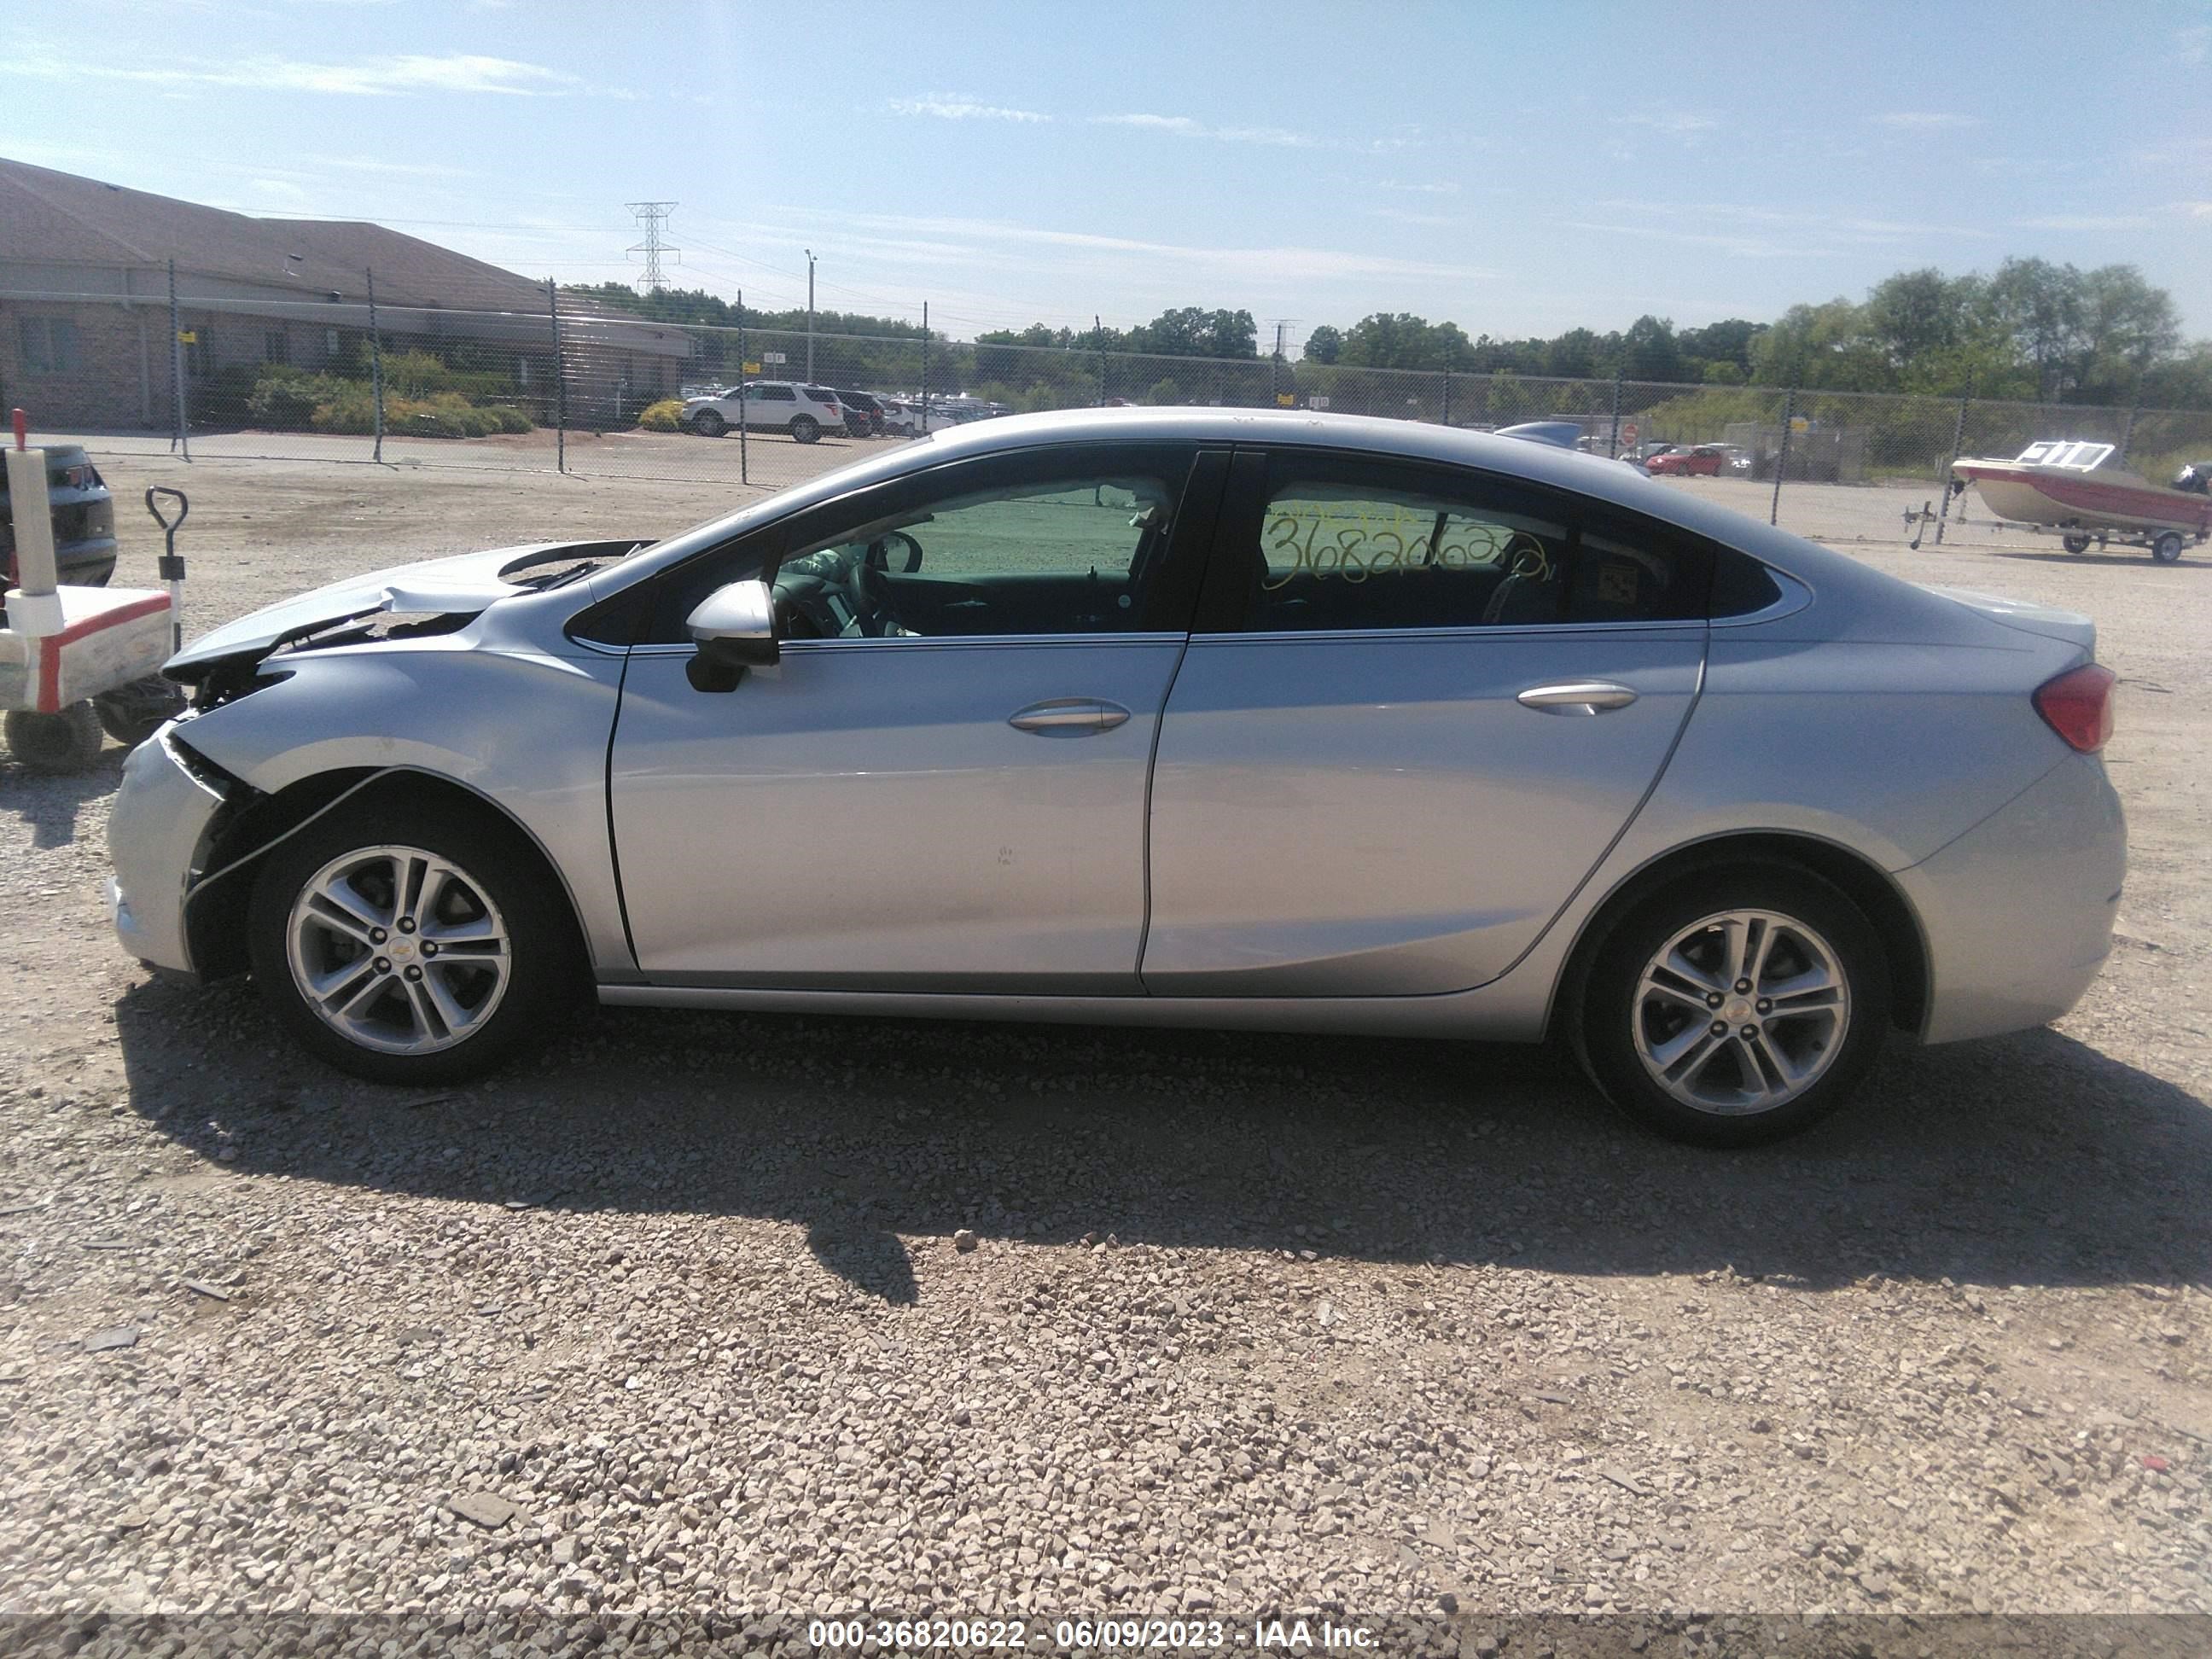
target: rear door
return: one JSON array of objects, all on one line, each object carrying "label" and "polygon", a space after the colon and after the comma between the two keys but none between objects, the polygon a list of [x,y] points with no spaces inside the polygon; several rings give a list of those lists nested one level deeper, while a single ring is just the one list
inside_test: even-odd
[{"label": "rear door", "polygon": [[1152,794],[1152,917],[1142,966],[1146,987],[1157,994],[1359,996],[1449,993],[1495,979],[1524,952],[1616,839],[1657,777],[1692,706],[1703,668],[1710,549],[1668,529],[1509,478],[1345,452],[1240,452],[1194,629],[1163,720]]}]

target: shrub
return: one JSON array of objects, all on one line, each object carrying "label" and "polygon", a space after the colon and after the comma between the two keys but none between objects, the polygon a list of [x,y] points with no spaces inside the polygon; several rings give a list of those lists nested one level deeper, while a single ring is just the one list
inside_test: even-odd
[{"label": "shrub", "polygon": [[640,428],[657,432],[673,432],[678,430],[683,405],[680,400],[671,398],[658,401],[647,407],[638,416],[637,424]]},{"label": "shrub", "polygon": [[316,379],[296,374],[265,376],[255,384],[246,404],[252,424],[261,428],[301,429],[311,427],[319,402],[327,393]]}]

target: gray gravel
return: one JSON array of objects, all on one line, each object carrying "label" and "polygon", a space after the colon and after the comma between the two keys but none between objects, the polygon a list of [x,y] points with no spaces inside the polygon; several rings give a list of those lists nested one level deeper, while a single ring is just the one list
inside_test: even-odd
[{"label": "gray gravel", "polygon": [[[2137,847],[2122,948],[2082,1008],[2054,1030],[1935,1051],[1893,1050],[1857,1109],[1787,1147],[1727,1157],[1663,1146],[1614,1122],[1557,1060],[1535,1051],[1289,1038],[610,1012],[497,1081],[425,1097],[350,1082],[298,1056],[240,985],[200,994],[153,981],[112,947],[97,896],[118,750],[82,780],[40,781],[0,764],[0,1611],[297,1609],[964,1613],[1485,1613],[1500,1610],[2212,1611],[2206,1436],[2212,1433],[2212,1121],[2205,921],[2212,566],[1892,550],[1866,556],[1902,571],[2090,609],[2127,684],[2113,761]],[[193,469],[194,605],[222,615],[348,568],[542,533],[667,528],[714,505],[667,488],[292,465]],[[118,496],[184,469],[116,466]]]}]

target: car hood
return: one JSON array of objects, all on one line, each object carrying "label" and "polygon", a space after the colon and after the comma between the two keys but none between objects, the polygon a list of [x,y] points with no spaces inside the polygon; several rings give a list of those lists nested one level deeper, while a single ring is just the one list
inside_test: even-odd
[{"label": "car hood", "polygon": [[216,665],[240,659],[258,659],[283,645],[344,623],[382,612],[412,615],[475,615],[501,599],[526,590],[514,580],[534,568],[559,561],[623,556],[643,543],[624,541],[526,544],[398,566],[345,579],[250,614],[198,637],[166,663],[163,672],[171,678],[194,684]]}]

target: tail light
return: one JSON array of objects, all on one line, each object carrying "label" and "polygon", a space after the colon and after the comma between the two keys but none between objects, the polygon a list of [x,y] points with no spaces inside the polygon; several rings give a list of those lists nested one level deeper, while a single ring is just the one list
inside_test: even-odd
[{"label": "tail light", "polygon": [[2109,668],[2092,663],[2059,675],[2036,689],[2032,699],[2037,712],[2061,738],[2078,752],[2094,753],[2104,746],[2114,731],[2113,692],[2117,677]]}]

